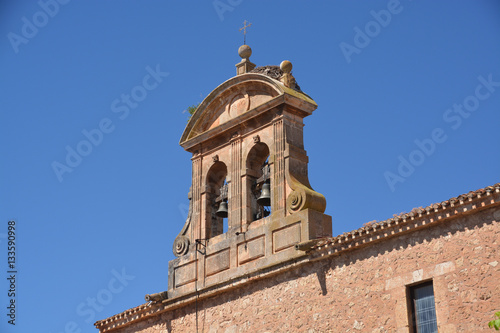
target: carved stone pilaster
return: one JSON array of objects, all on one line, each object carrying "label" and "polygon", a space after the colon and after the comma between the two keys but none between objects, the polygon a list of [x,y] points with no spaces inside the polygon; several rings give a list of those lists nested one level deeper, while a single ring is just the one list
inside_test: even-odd
[{"label": "carved stone pilaster", "polygon": [[275,200],[274,201],[276,211],[280,211],[284,208],[285,194],[285,163],[284,159],[285,141],[283,122],[282,118],[274,122],[273,125],[274,148],[275,154],[274,161],[274,176],[273,178],[274,182],[273,187],[275,195],[274,196]]},{"label": "carved stone pilaster", "polygon": [[242,194],[241,185],[241,158],[241,147],[242,141],[239,136],[233,138],[231,142],[231,181],[230,186],[231,196],[230,201],[231,219],[229,222],[229,227],[239,227],[241,224],[241,217],[242,203],[241,192]]}]

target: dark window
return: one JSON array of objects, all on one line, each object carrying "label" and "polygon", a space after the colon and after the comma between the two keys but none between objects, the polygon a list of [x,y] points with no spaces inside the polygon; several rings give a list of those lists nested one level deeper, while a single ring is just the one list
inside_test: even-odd
[{"label": "dark window", "polygon": [[410,323],[413,327],[413,333],[438,333],[433,287],[432,281],[409,287],[410,301]]}]

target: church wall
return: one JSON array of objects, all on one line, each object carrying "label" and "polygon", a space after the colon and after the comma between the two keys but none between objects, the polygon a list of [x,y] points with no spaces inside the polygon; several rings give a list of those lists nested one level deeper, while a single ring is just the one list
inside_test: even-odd
[{"label": "church wall", "polygon": [[499,251],[500,233],[500,209],[496,207],[457,216],[445,221],[358,248],[340,252],[336,256],[321,257],[302,265],[290,265],[290,269],[275,275],[244,284],[239,288],[221,292],[212,297],[198,300],[152,317],[112,331],[124,333],[138,332],[145,333],[196,332],[196,317],[198,322],[198,332],[409,332],[407,292],[408,286],[432,279],[439,332],[491,332],[486,323],[493,319],[493,312],[499,311],[500,287],[500,255]]}]

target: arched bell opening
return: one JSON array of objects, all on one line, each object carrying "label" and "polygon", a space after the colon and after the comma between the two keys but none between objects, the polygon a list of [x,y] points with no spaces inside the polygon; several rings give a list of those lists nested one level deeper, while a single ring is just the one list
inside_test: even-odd
[{"label": "arched bell opening", "polygon": [[269,160],[269,149],[267,145],[261,142],[255,144],[249,152],[246,160],[247,174],[247,218],[249,222],[261,219],[271,214],[271,180]]},{"label": "arched bell opening", "polygon": [[206,225],[206,238],[211,238],[224,233],[227,229],[227,219],[229,215],[228,202],[228,187],[226,179],[227,175],[227,166],[222,162],[218,161],[212,165],[207,174],[206,181],[206,193],[205,191],[206,198],[205,203],[206,219],[205,217]]}]

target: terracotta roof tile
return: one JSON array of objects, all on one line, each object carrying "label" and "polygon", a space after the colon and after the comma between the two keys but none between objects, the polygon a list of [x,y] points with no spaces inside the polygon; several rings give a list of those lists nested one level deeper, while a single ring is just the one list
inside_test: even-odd
[{"label": "terracotta roof tile", "polygon": [[483,196],[490,195],[493,193],[500,193],[500,183],[497,184],[466,193],[449,199],[442,202],[431,204],[424,208],[420,207],[413,208],[409,213],[401,213],[393,217],[386,220],[374,223],[370,223],[360,228],[334,237],[323,239],[314,246],[313,245],[312,250],[318,249],[327,245],[333,245],[346,242],[355,237],[355,235],[367,235],[386,228],[394,224],[394,225],[418,218],[447,209],[452,206],[456,208],[469,202],[476,198],[480,198]]}]

